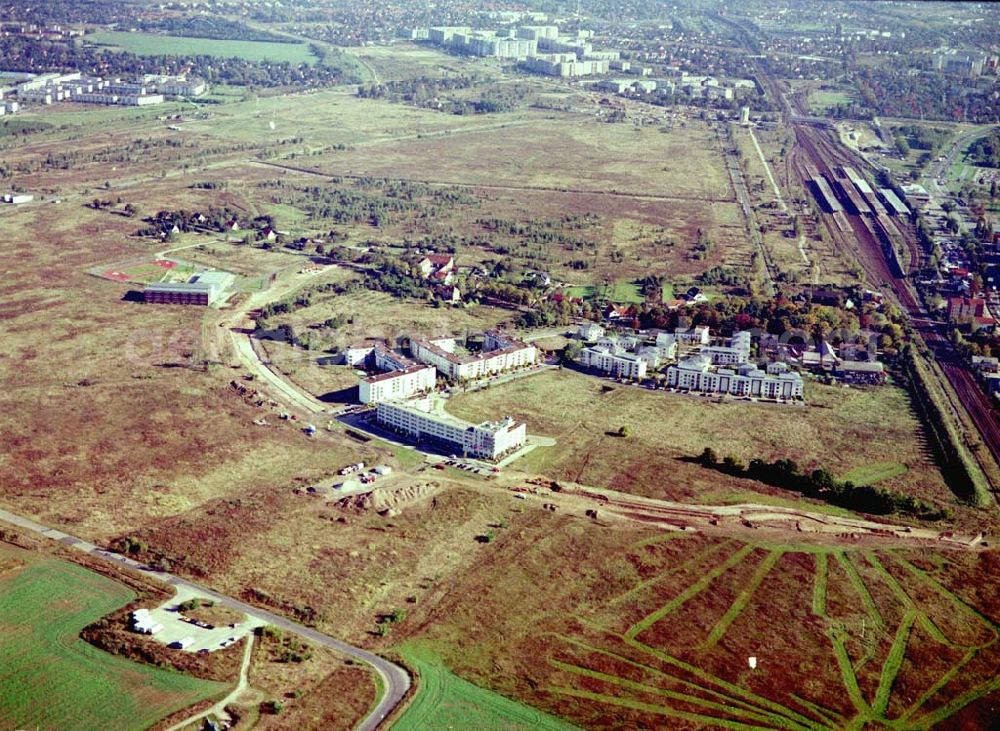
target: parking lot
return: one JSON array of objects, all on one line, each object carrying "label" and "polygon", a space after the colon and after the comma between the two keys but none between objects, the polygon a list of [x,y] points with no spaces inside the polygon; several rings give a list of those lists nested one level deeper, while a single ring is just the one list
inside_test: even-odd
[{"label": "parking lot", "polygon": [[191,598],[200,598],[198,594],[184,588],[179,588],[176,596],[161,606],[149,610],[150,618],[164,627],[152,637],[158,641],[169,646],[187,639],[194,641],[182,650],[189,652],[212,651],[224,648],[241,639],[258,626],[264,624],[258,620],[245,617],[235,626],[228,625],[211,628],[204,628],[183,619],[184,615],[175,608]]}]

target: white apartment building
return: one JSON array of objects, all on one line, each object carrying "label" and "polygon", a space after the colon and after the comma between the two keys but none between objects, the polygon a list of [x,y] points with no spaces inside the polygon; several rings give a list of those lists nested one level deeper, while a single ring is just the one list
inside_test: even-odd
[{"label": "white apartment building", "polygon": [[728,346],[706,346],[701,349],[701,353],[709,357],[713,365],[740,365],[748,362],[751,348],[751,334],[747,332],[737,332],[730,338]]},{"label": "white apartment building", "polygon": [[656,335],[655,343],[656,347],[660,350],[661,358],[665,360],[676,358],[677,354],[678,344],[676,335],[662,332]]},{"label": "white apartment building", "polygon": [[167,77],[161,81],[157,81],[154,85],[158,92],[167,96],[183,96],[187,97],[204,95],[208,90],[208,87],[205,81],[196,77]]},{"label": "white apartment building", "polygon": [[647,369],[656,370],[667,358],[664,357],[661,349],[654,345],[649,345],[638,348],[636,355],[646,363]]},{"label": "white apartment building", "polygon": [[462,456],[495,460],[520,448],[526,441],[526,426],[522,423],[516,423],[510,416],[495,422],[486,422],[476,425],[457,419],[440,411],[436,412],[430,399],[424,398],[402,403],[384,401],[377,404],[377,419],[379,423],[418,442],[435,443]]},{"label": "white apartment building", "polygon": [[600,59],[588,60],[578,60],[575,53],[553,53],[551,54],[541,54],[527,58],[524,63],[526,69],[540,74],[568,78],[604,74],[608,72],[609,66],[609,61]]},{"label": "white apartment building", "polygon": [[475,31],[473,32],[455,32],[451,38],[449,45],[453,48],[471,55],[482,57],[511,58],[524,58],[535,55],[537,51],[537,41],[532,40],[497,36],[494,32]]},{"label": "white apartment building", "polygon": [[628,352],[621,348],[613,348],[603,345],[582,349],[579,358],[580,363],[586,367],[600,370],[618,377],[640,379],[646,376],[648,362],[643,356]]},{"label": "white apartment building", "polygon": [[710,334],[708,326],[696,326],[692,328],[677,327],[675,330],[674,336],[679,345],[708,345],[710,341]]},{"label": "white apartment building", "polygon": [[727,394],[737,396],[776,399],[801,399],[803,395],[803,384],[800,374],[793,372],[770,374],[760,370],[753,364],[748,363],[741,365],[735,370],[725,368],[713,369],[709,356],[697,355],[667,369],[667,386],[680,389],[708,393]]},{"label": "white apartment building", "polygon": [[604,336],[606,331],[603,327],[595,323],[588,323],[580,326],[579,327],[576,334],[577,338],[584,341],[589,342],[596,340]]},{"label": "white apartment building", "polygon": [[433,391],[436,385],[436,371],[434,367],[423,365],[413,365],[402,370],[393,370],[368,377],[362,380],[359,385],[359,400],[363,403],[379,403],[389,400],[395,400],[406,399],[419,394]]},{"label": "white apartment building", "polygon": [[536,347],[521,342],[495,331],[485,333],[484,350],[479,354],[462,356],[454,354],[455,344],[454,338],[443,338],[432,340],[412,339],[410,345],[411,354],[415,360],[434,366],[445,376],[454,380],[469,380],[535,364],[537,357]]},{"label": "white apartment building", "polygon": [[517,28],[516,33],[517,37],[531,40],[550,39],[554,39],[558,37],[559,29],[557,25],[526,25]]}]

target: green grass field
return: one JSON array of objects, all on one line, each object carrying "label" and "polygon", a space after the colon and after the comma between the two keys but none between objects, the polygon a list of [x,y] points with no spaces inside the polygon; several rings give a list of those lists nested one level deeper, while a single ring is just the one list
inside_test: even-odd
[{"label": "green grass field", "polygon": [[[636,282],[627,280],[618,280],[609,286],[599,285],[583,285],[573,286],[566,289],[566,295],[573,297],[578,297],[582,299],[591,299],[595,297],[607,298],[613,302],[621,304],[643,303],[645,299],[640,287]],[[665,301],[674,298],[673,284],[665,283],[662,289],[662,296]]]},{"label": "green grass field", "polygon": [[[546,373],[449,398],[448,411],[472,422],[503,412],[526,422],[529,432],[556,438],[557,447],[534,449],[519,465],[554,478],[601,485],[652,496],[701,500],[702,495],[757,488],[752,482],[732,483],[681,461],[708,446],[740,460],[790,458],[809,469],[826,468],[838,476],[867,465],[878,466],[879,485],[938,501],[951,501],[951,495],[923,443],[921,427],[902,389],[892,386],[866,391],[806,383],[806,408],[772,407],[744,402],[715,403],[708,399],[612,385],[603,380],[565,370]],[[621,425],[629,425],[632,435],[625,440],[612,436]],[[882,471],[889,464],[908,464],[909,470]]]},{"label": "green grass field", "polygon": [[849,93],[836,91],[813,91],[809,97],[809,107],[815,111],[821,111],[834,106],[850,104],[854,101],[853,95]]},{"label": "green grass field", "polygon": [[905,465],[893,462],[883,462],[858,467],[853,469],[841,476],[841,480],[853,482],[858,485],[869,485],[904,474],[908,469]]},{"label": "green grass field", "polygon": [[447,670],[433,652],[423,644],[409,643],[400,649],[404,657],[419,673],[420,689],[414,701],[393,726],[394,731],[424,731],[430,729],[477,729],[481,731],[565,731],[576,728],[568,723],[465,681]]},{"label": "green grass field", "polygon": [[237,57],[252,61],[267,61],[312,64],[315,60],[306,44],[222,40],[168,36],[149,33],[107,31],[88,35],[87,39],[95,43],[110,46],[141,55],[207,55],[221,57]]},{"label": "green grass field", "polygon": [[0,547],[0,567],[5,560],[22,561],[26,564],[0,576],[0,728],[62,729],[144,729],[173,712],[226,690],[224,685],[138,664],[102,652],[77,637],[84,626],[130,601],[134,595],[124,586],[70,563]]}]

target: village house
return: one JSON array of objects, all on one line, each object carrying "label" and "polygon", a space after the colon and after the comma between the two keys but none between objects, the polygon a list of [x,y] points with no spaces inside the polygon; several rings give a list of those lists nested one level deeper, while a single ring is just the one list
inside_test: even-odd
[{"label": "village house", "polygon": [[417,263],[417,267],[422,277],[438,284],[446,285],[452,283],[454,277],[455,265],[454,257],[447,254],[428,254]]}]

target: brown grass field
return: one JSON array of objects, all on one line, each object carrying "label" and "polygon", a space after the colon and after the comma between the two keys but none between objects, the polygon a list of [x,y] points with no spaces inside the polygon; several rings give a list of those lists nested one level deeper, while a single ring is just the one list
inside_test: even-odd
[{"label": "brown grass field", "polygon": [[[659,497],[710,502],[724,498],[736,486],[774,496],[784,492],[747,481],[734,480],[683,461],[710,446],[722,456],[732,455],[745,462],[756,457],[767,459],[794,458],[805,469],[825,468],[838,475],[872,464],[901,463],[907,470],[878,484],[949,505],[954,501],[927,451],[921,428],[903,390],[893,387],[871,390],[846,389],[808,383],[805,408],[733,402],[717,404],[706,398],[654,392],[615,384],[570,371],[548,373],[452,398],[447,408],[459,417],[475,420],[490,414],[509,413],[527,423],[530,432],[555,437],[558,446],[537,449],[526,457],[523,468],[559,478]],[[612,434],[625,424],[632,434],[626,440]]]},{"label": "brown grass field", "polygon": [[308,161],[318,169],[333,174],[353,174],[433,180],[470,185],[553,188],[704,200],[733,200],[717,143],[711,131],[696,125],[663,133],[656,129],[609,124],[581,124],[581,119],[535,119],[529,129],[521,124],[452,136],[436,136],[333,155],[329,162],[322,159]]},{"label": "brown grass field", "polygon": [[[731,541],[650,533],[628,537],[613,529],[597,529],[566,518],[548,518],[547,526],[518,524],[500,538],[495,549],[432,606],[419,608],[414,635],[434,643],[457,673],[589,728],[737,728],[749,722],[777,728],[843,728],[905,718],[910,728],[986,728],[998,705],[1000,682],[994,672],[1000,599],[991,580],[998,570],[995,554],[833,551],[797,545],[749,545]],[[757,670],[749,669],[749,656],[758,657]],[[974,573],[980,577],[970,585],[964,579]]]},{"label": "brown grass field", "polygon": [[[371,676],[364,668],[339,656],[329,648],[304,646],[294,638],[279,633],[275,635],[266,634],[256,639],[248,677],[250,690],[234,708],[239,720],[234,729],[261,729],[318,728],[349,731],[376,701],[376,689]],[[298,661],[288,661],[285,654],[289,647],[302,652],[306,659]],[[282,703],[280,713],[274,713],[271,704],[275,701]]]}]

